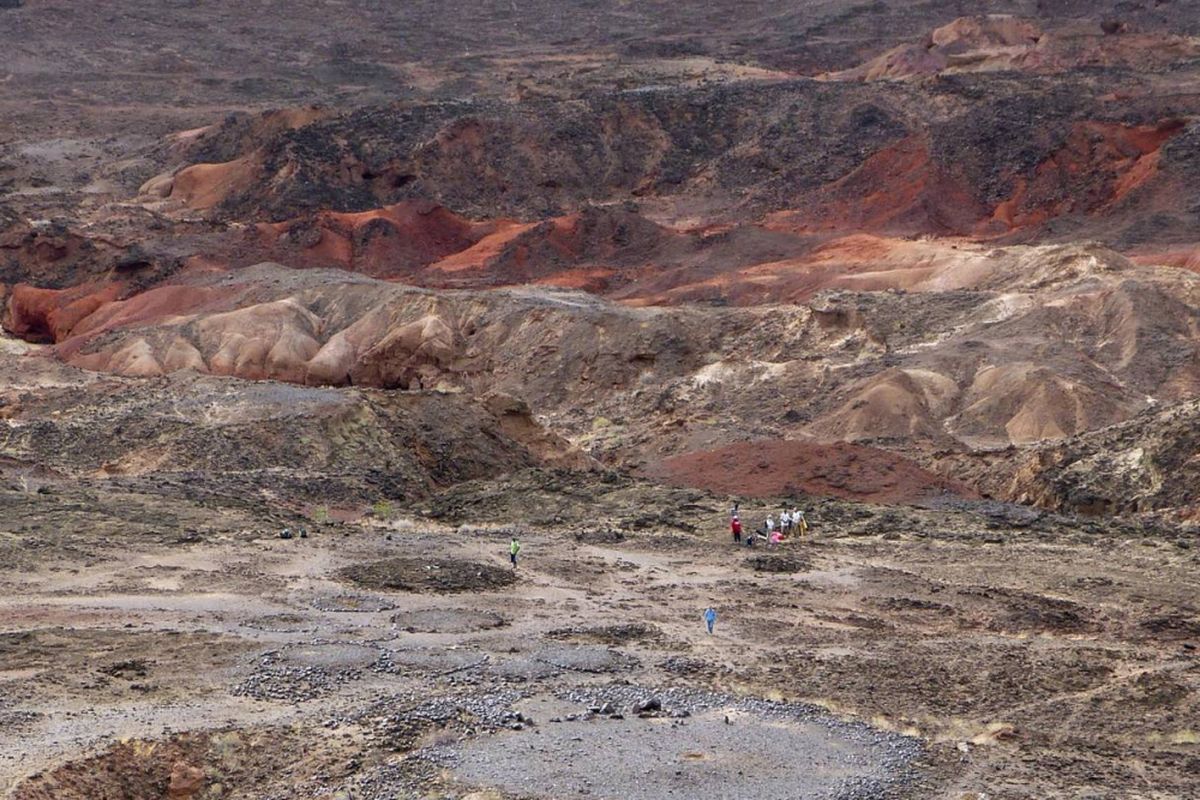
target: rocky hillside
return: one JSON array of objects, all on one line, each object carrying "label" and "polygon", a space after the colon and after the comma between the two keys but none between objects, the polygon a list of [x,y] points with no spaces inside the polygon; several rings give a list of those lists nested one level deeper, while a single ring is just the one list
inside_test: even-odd
[{"label": "rocky hillside", "polygon": [[1128,422],[1076,437],[1066,442],[1040,448],[1014,473],[1010,492],[1020,500],[1051,508],[1097,515],[1160,512],[1195,521],[1200,513],[1195,488],[1200,475],[1199,406],[1194,400],[1159,411],[1151,410]]},{"label": "rocky hillside", "polygon": [[281,506],[307,510],[317,497],[328,508],[369,506],[385,498],[390,504],[411,501],[458,482],[536,466],[589,469],[592,461],[540,427],[514,398],[493,395],[480,402],[462,395],[391,393],[215,379],[189,372],[149,381],[91,375],[55,364],[45,357],[0,352],[0,462],[8,479],[18,477],[27,492],[47,481],[82,480],[119,492],[149,487],[170,487],[203,504],[207,492],[239,497],[246,507]]},{"label": "rocky hillside", "polygon": [[[865,3],[740,4],[733,24],[712,25],[726,4],[487,3],[474,12],[484,25],[448,30],[446,16],[420,3],[395,9],[355,2],[335,21],[262,4],[260,25],[232,25],[233,7],[177,5],[161,18],[136,3],[96,35],[67,31],[65,7],[51,0],[7,8],[1,40],[14,54],[0,99],[13,112],[0,154],[0,298],[4,328],[72,366],[156,385],[196,374],[304,385],[289,392],[366,391],[351,405],[384,421],[397,403],[437,429],[461,417],[520,440],[530,459],[589,462],[730,487],[729,476],[708,476],[709,462],[750,442],[860,445],[882,464],[942,471],[925,483],[1078,510],[1148,510],[1188,504],[1171,490],[1140,503],[1082,500],[1068,471],[1109,429],[1156,442],[1172,408],[1200,397],[1200,200],[1199,31],[1195,3]],[[62,108],[45,94],[66,65],[96,76]],[[452,460],[467,472],[525,464],[510,452],[462,453]],[[764,487],[808,474],[785,457],[765,462]],[[220,48],[194,53],[179,41],[223,29]],[[854,450],[809,450],[834,464]],[[328,453],[287,455],[319,467]],[[413,473],[403,482],[422,487],[439,477]],[[122,75],[147,75],[133,94]],[[168,109],[155,92],[186,98]]]}]

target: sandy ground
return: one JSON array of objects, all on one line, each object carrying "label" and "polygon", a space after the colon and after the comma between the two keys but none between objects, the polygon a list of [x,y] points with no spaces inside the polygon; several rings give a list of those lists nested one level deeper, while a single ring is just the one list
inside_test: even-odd
[{"label": "sandy ground", "polygon": [[[192,543],[124,538],[48,551],[35,567],[0,571],[0,718],[14,735],[0,739],[0,784],[13,798],[159,796],[184,767],[202,772],[205,797],[344,797],[441,796],[650,797],[914,796],[919,797],[1138,796],[1135,784],[1162,797],[1188,797],[1195,792],[1197,663],[1194,555],[1170,543],[1072,533],[1045,540],[1013,530],[985,542],[931,529],[897,511],[896,530],[865,535],[828,508],[812,516],[816,538],[770,553],[733,546],[722,531],[724,510],[714,499],[697,533],[643,532],[595,545],[600,536],[562,528],[526,530],[516,583],[476,590],[470,566],[412,591],[382,591],[354,583],[352,565],[391,563],[416,571],[452,564],[505,568],[510,526],[452,527],[421,519],[316,525],[308,539],[281,540],[267,532],[232,534]],[[662,700],[662,711],[639,718],[621,686]],[[301,741],[305,755],[277,772],[275,746]],[[104,762],[138,762],[116,790]],[[136,758],[113,743],[131,739],[158,743]],[[714,636],[706,634],[699,613],[711,603],[720,613]],[[212,743],[217,735],[238,737],[238,759]],[[716,692],[702,703],[670,692]]]}]

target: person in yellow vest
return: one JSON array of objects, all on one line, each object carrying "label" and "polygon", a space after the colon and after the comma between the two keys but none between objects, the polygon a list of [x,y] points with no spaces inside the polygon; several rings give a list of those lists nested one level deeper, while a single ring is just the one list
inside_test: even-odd
[{"label": "person in yellow vest", "polygon": [[509,549],[511,564],[514,570],[517,567],[518,555],[521,549],[521,545],[517,537],[512,537]]}]

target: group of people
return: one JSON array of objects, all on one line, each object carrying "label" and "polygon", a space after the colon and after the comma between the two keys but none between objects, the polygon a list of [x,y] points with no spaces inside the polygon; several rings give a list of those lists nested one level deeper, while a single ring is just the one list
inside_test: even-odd
[{"label": "group of people", "polygon": [[808,525],[804,511],[798,508],[785,509],[780,513],[778,523],[771,514],[767,516],[761,527],[745,533],[740,515],[739,504],[735,503],[731,511],[730,525],[733,542],[738,545],[744,542],[746,546],[753,546],[756,538],[767,542],[768,547],[776,547],[785,538],[792,535],[802,537],[808,533]]},{"label": "group of people", "polygon": [[[777,520],[769,513],[760,528],[750,531],[744,531],[739,505],[735,502],[730,512],[730,527],[734,543],[752,547],[757,539],[765,540],[769,548],[777,547],[784,538],[793,535],[800,537],[807,535],[809,526],[804,511],[795,506],[789,509],[785,506]],[[707,607],[702,615],[709,634],[713,634],[718,612],[712,607]]]}]

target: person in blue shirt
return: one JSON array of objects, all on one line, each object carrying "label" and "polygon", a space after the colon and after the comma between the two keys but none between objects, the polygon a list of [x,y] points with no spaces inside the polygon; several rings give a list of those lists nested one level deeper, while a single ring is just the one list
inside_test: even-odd
[{"label": "person in blue shirt", "polygon": [[703,617],[707,626],[708,633],[712,634],[717,615],[716,611],[711,606],[705,610]]}]

